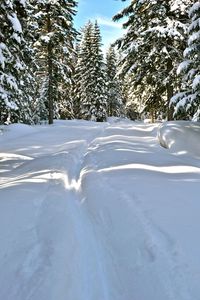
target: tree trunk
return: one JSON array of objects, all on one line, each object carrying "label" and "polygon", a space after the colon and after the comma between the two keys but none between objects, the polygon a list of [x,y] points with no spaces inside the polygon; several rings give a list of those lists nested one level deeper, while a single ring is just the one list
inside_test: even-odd
[{"label": "tree trunk", "polygon": [[[168,121],[173,120],[173,113],[174,111],[172,106],[170,106],[170,101],[173,95],[173,85],[169,82],[166,87],[167,89],[167,119]],[[171,58],[168,58],[167,67],[167,72],[170,73],[173,67]]]},{"label": "tree trunk", "polygon": [[174,110],[172,106],[170,106],[170,99],[172,98],[173,94],[173,86],[171,84],[167,84],[167,119],[168,121],[173,120],[173,114]]},{"label": "tree trunk", "polygon": [[[48,96],[48,118],[49,124],[53,124],[53,72],[52,53],[52,49],[53,49],[52,45],[51,40],[50,40],[47,47],[47,62],[48,80],[48,88],[47,92]],[[47,4],[47,32],[50,33],[51,31],[51,21],[49,13],[50,11],[50,4]]]},{"label": "tree trunk", "polygon": [[154,119],[155,115],[154,108],[151,108],[151,122],[154,123],[155,123],[155,117]]}]

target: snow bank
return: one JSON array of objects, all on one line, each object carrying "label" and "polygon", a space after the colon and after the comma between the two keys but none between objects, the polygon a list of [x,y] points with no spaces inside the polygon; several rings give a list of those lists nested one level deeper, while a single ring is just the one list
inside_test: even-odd
[{"label": "snow bank", "polygon": [[27,135],[34,133],[36,131],[36,127],[17,123],[19,124],[12,124],[8,126],[5,125],[1,126],[0,127],[0,143],[4,142],[7,140],[13,139]]},{"label": "snow bank", "polygon": [[170,149],[170,152],[177,155],[188,155],[194,158],[200,158],[200,123],[196,122],[184,121],[175,121],[171,122],[166,122],[161,125],[158,131],[158,138],[161,146],[165,148]]}]

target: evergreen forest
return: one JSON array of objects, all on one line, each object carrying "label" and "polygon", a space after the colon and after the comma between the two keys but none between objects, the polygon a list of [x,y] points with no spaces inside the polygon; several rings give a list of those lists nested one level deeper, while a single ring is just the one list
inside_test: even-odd
[{"label": "evergreen forest", "polygon": [[114,22],[122,21],[125,34],[111,45],[104,56],[102,48],[102,41],[100,29],[98,22],[88,20],[84,27],[77,30],[74,25],[74,18],[79,8],[77,0],[1,0],[0,5],[0,124],[18,123],[33,124],[40,124],[44,122],[53,123],[54,119],[81,119],[102,122],[111,116],[129,118],[133,120],[148,118],[153,122],[157,120],[191,120],[198,121],[200,117],[200,2],[189,0],[133,0],[129,3],[125,0],[123,10],[112,17]]}]

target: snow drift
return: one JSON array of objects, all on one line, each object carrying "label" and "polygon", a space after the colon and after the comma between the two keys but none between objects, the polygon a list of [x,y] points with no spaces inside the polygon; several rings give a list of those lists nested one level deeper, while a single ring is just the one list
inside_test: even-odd
[{"label": "snow drift", "polygon": [[158,138],[161,145],[162,146],[170,150],[171,153],[178,155],[186,155],[195,158],[199,159],[200,157],[200,123],[196,122],[184,121],[172,121],[170,122],[166,122],[161,125],[158,130]]}]

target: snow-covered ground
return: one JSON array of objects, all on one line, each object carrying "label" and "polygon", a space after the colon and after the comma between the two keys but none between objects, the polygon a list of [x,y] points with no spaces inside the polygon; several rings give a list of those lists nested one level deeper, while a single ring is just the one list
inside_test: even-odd
[{"label": "snow-covered ground", "polygon": [[17,124],[0,128],[0,300],[160,300],[200,300],[200,242],[199,238],[200,226],[199,214],[200,210],[200,127],[199,123],[179,122],[160,124],[145,124],[123,120],[110,119],[108,123],[98,123],[82,121],[58,121],[52,126],[38,126],[32,127]]}]

